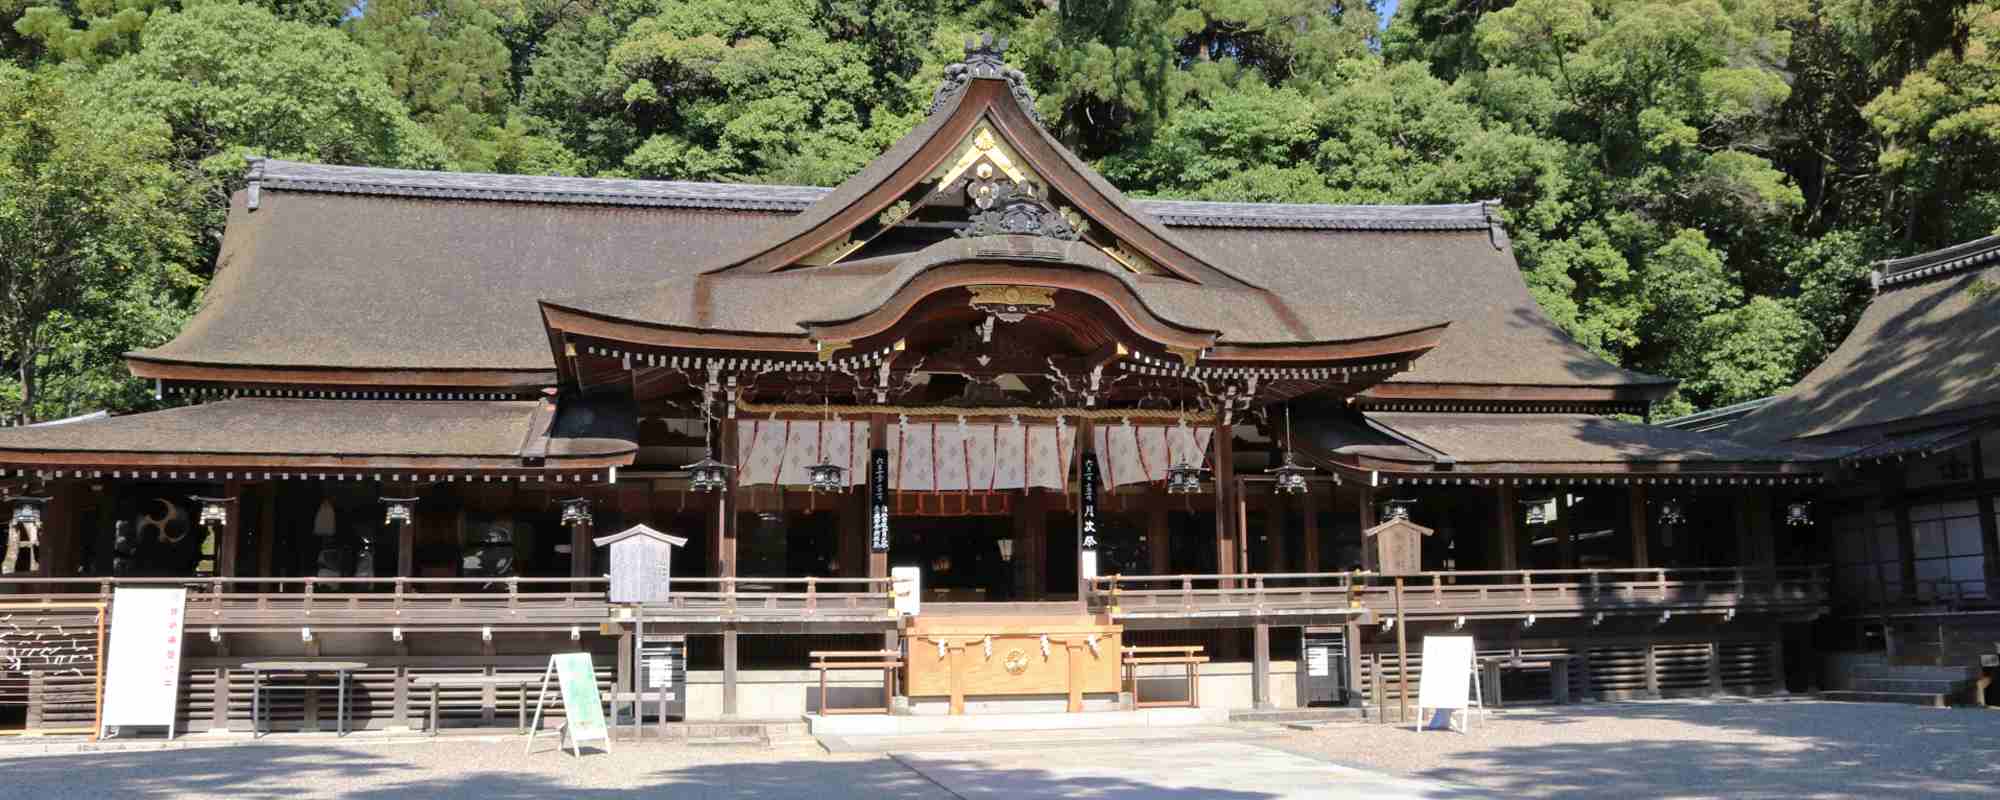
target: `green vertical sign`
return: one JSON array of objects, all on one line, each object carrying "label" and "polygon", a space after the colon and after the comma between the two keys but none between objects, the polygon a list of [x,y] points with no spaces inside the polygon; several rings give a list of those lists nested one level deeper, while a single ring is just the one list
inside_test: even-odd
[{"label": "green vertical sign", "polygon": [[610,740],[593,664],[589,652],[553,654],[566,718],[566,723],[572,744],[592,739]]}]

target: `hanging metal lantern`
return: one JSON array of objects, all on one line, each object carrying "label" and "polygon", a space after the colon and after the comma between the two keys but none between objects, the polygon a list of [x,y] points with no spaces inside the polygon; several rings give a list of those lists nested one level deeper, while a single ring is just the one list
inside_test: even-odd
[{"label": "hanging metal lantern", "polygon": [[589,526],[593,521],[591,510],[591,502],[588,498],[578,497],[560,501],[562,508],[560,523],[563,527],[573,527],[579,525]]},{"label": "hanging metal lantern", "polygon": [[14,505],[11,520],[12,524],[24,526],[39,526],[43,520],[43,508],[51,499],[47,497],[23,496],[8,498]]},{"label": "hanging metal lantern", "polygon": [[1680,525],[1686,522],[1681,503],[1678,499],[1669,499],[1663,502],[1659,518],[1659,522],[1664,525]]},{"label": "hanging metal lantern", "polygon": [[1404,498],[1396,498],[1385,501],[1382,517],[1383,521],[1404,520],[1409,520],[1411,508],[1417,503],[1414,499]]},{"label": "hanging metal lantern", "polygon": [[419,498],[385,498],[379,498],[385,505],[385,526],[398,524],[407,525],[412,524],[414,507]]},{"label": "hanging metal lantern", "polygon": [[1813,524],[1810,501],[1795,501],[1788,504],[1785,521],[1788,526],[1808,526]]},{"label": "hanging metal lantern", "polygon": [[1528,525],[1542,525],[1549,524],[1554,519],[1556,502],[1554,498],[1539,498],[1520,501],[1525,508],[1524,523]]},{"label": "hanging metal lantern", "polygon": [[711,492],[726,488],[728,481],[728,471],[734,467],[716,460],[711,455],[705,455],[701,460],[681,467],[688,471],[691,488],[699,492]]},{"label": "hanging metal lantern", "polygon": [[1306,478],[1315,473],[1312,468],[1296,464],[1291,453],[1286,452],[1281,466],[1267,470],[1268,474],[1274,475],[1275,479],[1274,492],[1284,494],[1301,494],[1309,491]]},{"label": "hanging metal lantern", "polygon": [[228,522],[228,507],[234,504],[234,498],[214,498],[195,495],[191,495],[189,499],[195,502],[199,508],[197,524],[204,527],[215,526],[226,526]]},{"label": "hanging metal lantern", "polygon": [[846,488],[845,474],[847,470],[841,466],[829,462],[807,466],[808,480],[811,489],[816,492],[839,492]]},{"label": "hanging metal lantern", "polygon": [[1166,492],[1170,494],[1181,495],[1201,493],[1202,488],[1202,477],[1204,470],[1198,466],[1191,465],[1184,461],[1178,461],[1167,469]]}]

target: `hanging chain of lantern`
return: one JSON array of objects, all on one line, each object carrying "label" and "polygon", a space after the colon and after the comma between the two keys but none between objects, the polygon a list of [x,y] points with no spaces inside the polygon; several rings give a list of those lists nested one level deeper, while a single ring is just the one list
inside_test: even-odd
[{"label": "hanging chain of lantern", "polygon": [[221,526],[227,526],[229,514],[228,510],[235,502],[235,498],[216,498],[197,495],[192,495],[188,498],[196,503],[199,509],[197,524],[204,527]]},{"label": "hanging chain of lantern", "polygon": [[1788,504],[1785,521],[1788,526],[1809,526],[1813,524],[1811,513],[1811,501],[1795,501]]},{"label": "hanging chain of lantern", "polygon": [[1410,498],[1393,498],[1384,502],[1383,521],[1409,520],[1411,515],[1411,509],[1418,501]]},{"label": "hanging chain of lantern", "polygon": [[561,515],[559,524],[564,527],[573,527],[579,525],[589,526],[594,522],[591,510],[591,499],[582,497],[575,497],[559,501],[561,505]]},{"label": "hanging chain of lantern", "polygon": [[811,490],[815,492],[838,492],[846,489],[846,468],[824,457],[827,431],[835,418],[830,413],[830,407],[823,420],[819,432],[818,450],[821,454],[821,462],[807,467],[808,479]]},{"label": "hanging chain of lantern", "polygon": [[1671,498],[1663,501],[1659,522],[1664,525],[1678,525],[1686,523],[1686,519],[1680,500]]},{"label": "hanging chain of lantern", "polygon": [[728,470],[734,467],[715,459],[711,436],[713,416],[704,407],[704,456],[696,462],[681,467],[689,473],[690,486],[694,491],[706,493],[724,489],[728,482]]},{"label": "hanging chain of lantern", "polygon": [[412,524],[414,507],[419,498],[392,498],[384,497],[379,499],[385,506],[384,526]]},{"label": "hanging chain of lantern", "polygon": [[1292,444],[1292,429],[1288,405],[1285,410],[1286,433],[1283,460],[1280,466],[1267,470],[1267,474],[1275,475],[1274,492],[1285,494],[1300,494],[1308,491],[1307,476],[1314,474],[1314,469],[1299,465],[1295,462]]},{"label": "hanging chain of lantern", "polygon": [[39,526],[43,520],[43,508],[50,501],[50,497],[28,496],[14,496],[6,499],[14,505],[11,517],[11,524],[23,526]]}]

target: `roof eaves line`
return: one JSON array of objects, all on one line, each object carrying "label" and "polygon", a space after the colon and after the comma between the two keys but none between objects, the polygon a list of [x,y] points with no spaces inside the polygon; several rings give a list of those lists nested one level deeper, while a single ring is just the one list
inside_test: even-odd
[{"label": "roof eaves line", "polygon": [[1874,262],[1875,269],[1873,275],[1877,288],[1908,283],[1986,264],[2000,259],[2000,236],[1992,236],[1918,255]]}]

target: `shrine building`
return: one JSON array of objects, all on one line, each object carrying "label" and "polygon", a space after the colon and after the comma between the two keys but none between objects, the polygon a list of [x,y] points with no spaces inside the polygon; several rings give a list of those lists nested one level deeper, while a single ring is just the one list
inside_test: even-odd
[{"label": "shrine building", "polygon": [[[6,599],[108,597],[117,586],[187,586],[181,713],[185,729],[250,729],[244,663],[278,658],[358,661],[348,712],[357,728],[422,727],[426,675],[539,675],[551,652],[589,650],[610,692],[644,691],[646,655],[670,644],[685,660],[686,719],[793,719],[822,710],[816,665],[849,653],[896,667],[834,670],[832,703],[872,704],[911,715],[1114,709],[1166,702],[1241,713],[1314,705],[1395,703],[1424,634],[1472,635],[1513,698],[1615,698],[1804,690],[1812,624],[1829,613],[1828,576],[1808,527],[1786,519],[1847,469],[1833,448],[1780,436],[1749,440],[1637,422],[1674,382],[1610,365],[1564,334],[1532,300],[1495,203],[1357,207],[1129,198],[1048,134],[1021,75],[985,40],[948,70],[924,121],[841,186],[814,187],[423,172],[253,159],[235,196],[205,305],[175,340],[126,357],[172,408],[0,430],[0,478],[39,527],[32,543],[10,534]],[[649,527],[611,546],[684,540],[639,601],[613,602],[607,536]],[[527,694],[502,681],[444,697],[443,725],[510,724]],[[36,674],[29,726],[74,718],[79,675]],[[270,723],[280,730],[335,727],[332,695],[281,698]]]}]

